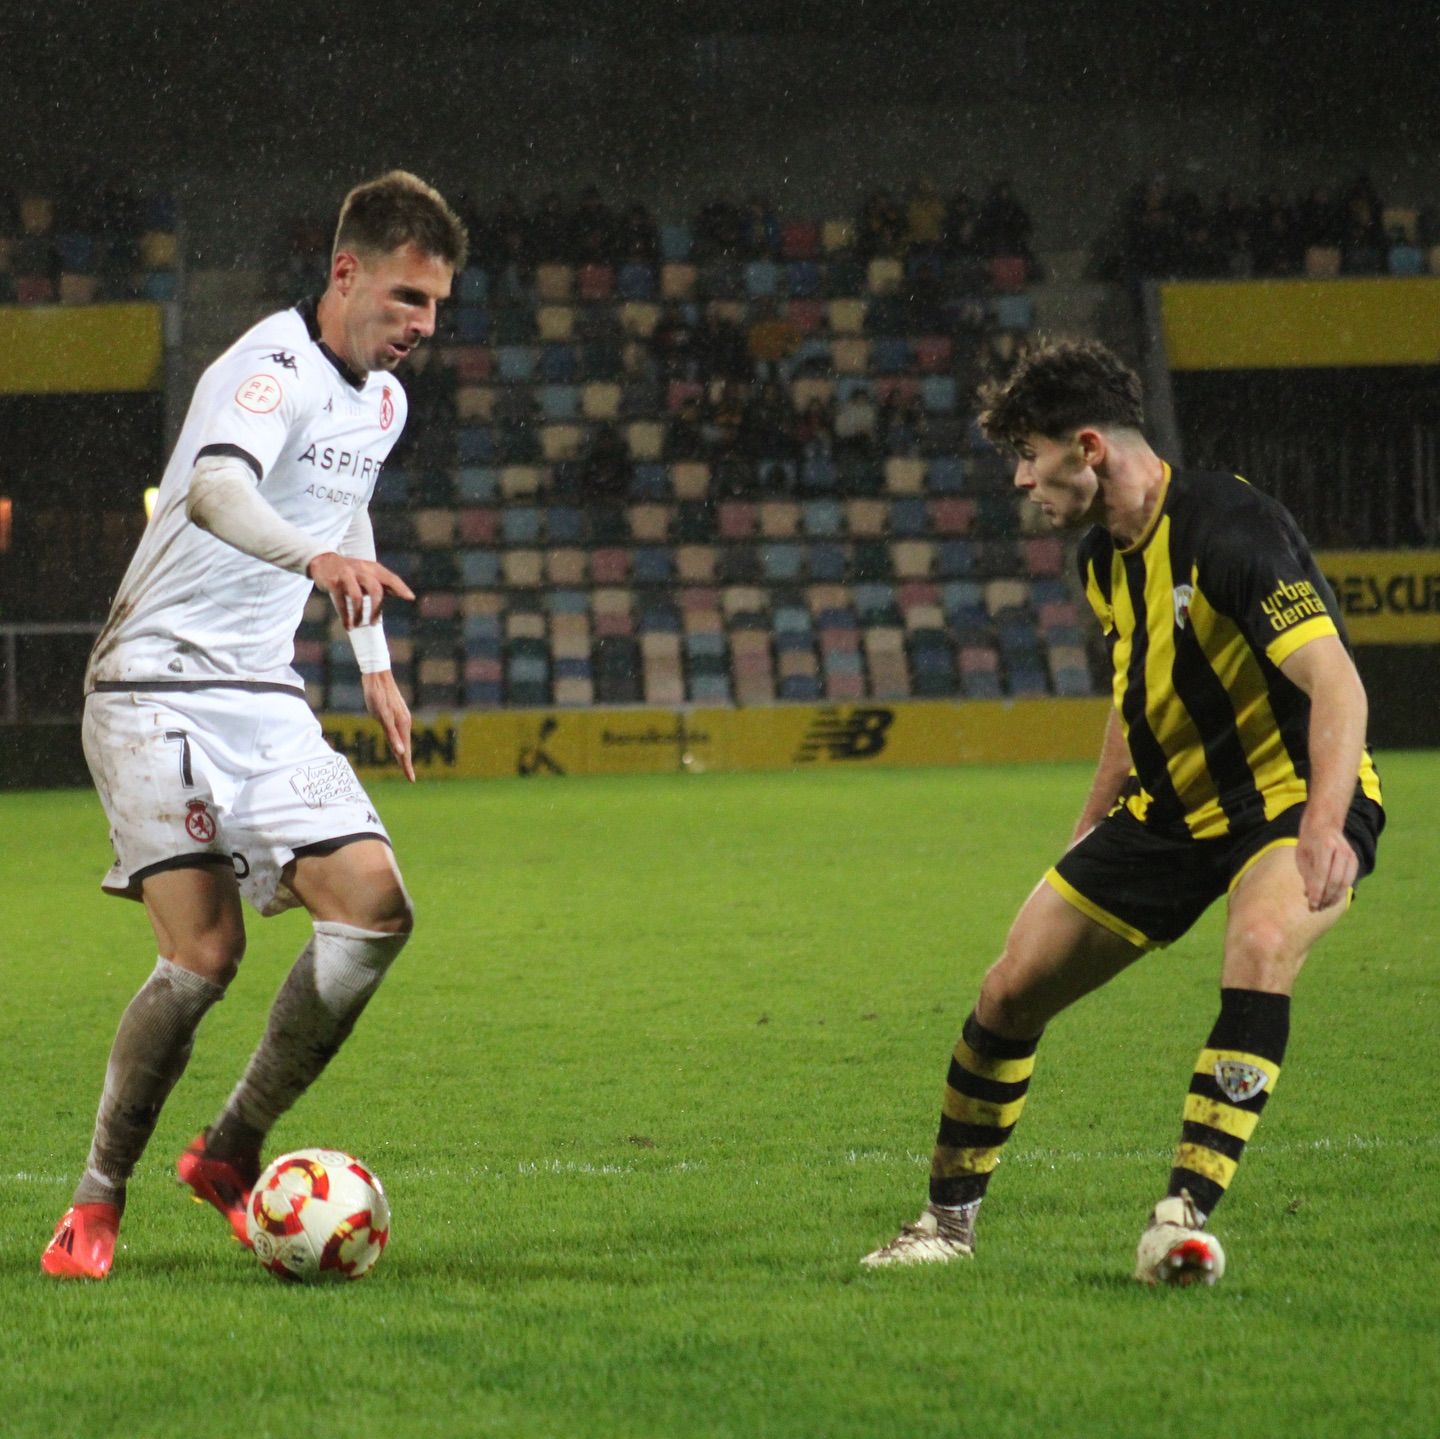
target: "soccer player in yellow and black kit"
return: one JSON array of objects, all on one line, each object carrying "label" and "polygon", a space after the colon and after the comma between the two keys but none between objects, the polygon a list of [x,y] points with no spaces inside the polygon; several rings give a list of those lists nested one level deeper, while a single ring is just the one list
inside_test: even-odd
[{"label": "soccer player in yellow and black kit", "polygon": [[1228,897],[1219,1013],[1191,1076],[1170,1182],[1139,1242],[1135,1276],[1144,1283],[1213,1283],[1224,1270],[1224,1252],[1205,1222],[1225,1191],[1278,1077],[1286,1046],[1292,986],[1311,947],[1346,911],[1356,882],[1371,871],[1384,818],[1379,779],[1364,743],[1368,704],[1340,627],[1335,601],[1293,519],[1283,507],[1233,474],[1173,470],[1144,439],[1138,378],[1099,343],[1061,341],[1042,345],[982,396],[984,433],[1016,454],[1015,483],[1058,529],[1090,527],[1079,545],[1080,575],[1112,660],[1114,701],[1097,774],[1066,852],[1022,905],[999,959],[987,973],[950,1064],[925,1213],[862,1262],[870,1267],[970,1257],[978,1204],[1024,1104],[1039,1038],[1052,1017],[1154,948],[1179,939],[1217,897]]}]

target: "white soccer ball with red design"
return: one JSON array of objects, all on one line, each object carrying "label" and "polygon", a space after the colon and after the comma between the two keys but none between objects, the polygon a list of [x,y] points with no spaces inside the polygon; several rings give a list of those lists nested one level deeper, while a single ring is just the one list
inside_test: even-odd
[{"label": "white soccer ball with red design", "polygon": [[248,1232],[255,1255],[265,1268],[282,1279],[307,1283],[341,1282],[361,1278],[375,1266],[388,1240],[390,1224],[389,1205],[380,1182],[356,1158],[335,1149],[303,1149],[280,1156],[266,1168],[252,1190],[247,1209]]}]

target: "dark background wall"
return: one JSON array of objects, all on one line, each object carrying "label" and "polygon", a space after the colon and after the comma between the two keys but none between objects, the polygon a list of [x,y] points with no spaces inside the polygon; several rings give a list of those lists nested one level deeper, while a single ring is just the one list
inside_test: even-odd
[{"label": "dark background wall", "polygon": [[1367,169],[1390,201],[1415,204],[1440,196],[1440,31],[1434,5],[1160,5],[1142,9],[1108,0],[1065,5],[820,0],[639,0],[617,5],[555,0],[391,4],[264,0],[205,7],[173,0],[33,6],[6,2],[0,6],[0,112],[9,117],[5,183],[59,189],[120,171],[177,190],[186,203],[192,258],[217,266],[260,259],[285,213],[328,208],[357,176],[401,162],[455,191],[571,189],[591,180],[669,213],[686,212],[713,192],[763,190],[792,213],[842,210],[866,186],[927,174],[943,187],[1011,174],[1037,218],[1042,249],[1086,247],[1110,218],[1117,190],[1157,169],[1181,183],[1303,186]]}]

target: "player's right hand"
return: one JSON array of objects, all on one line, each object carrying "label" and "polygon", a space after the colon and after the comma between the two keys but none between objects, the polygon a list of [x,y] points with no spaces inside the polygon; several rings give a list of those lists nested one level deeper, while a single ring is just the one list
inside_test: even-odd
[{"label": "player's right hand", "polygon": [[346,557],[334,552],[323,552],[310,561],[306,571],[316,585],[329,594],[346,630],[373,623],[380,618],[384,598],[387,593],[406,600],[415,600],[415,594],[401,577],[376,561]]}]

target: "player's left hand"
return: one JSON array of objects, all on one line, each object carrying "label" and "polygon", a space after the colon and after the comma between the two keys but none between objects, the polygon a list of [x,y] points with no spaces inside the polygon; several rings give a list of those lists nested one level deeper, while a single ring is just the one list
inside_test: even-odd
[{"label": "player's left hand", "polygon": [[1344,900],[1355,881],[1358,871],[1358,859],[1339,826],[1308,826],[1302,819],[1296,854],[1296,862],[1305,888],[1310,911],[1318,912]]},{"label": "player's left hand", "polygon": [[410,711],[395,682],[392,670],[383,670],[378,672],[361,674],[362,690],[368,712],[382,724],[390,748],[410,783],[416,780],[411,743],[412,725]]}]

